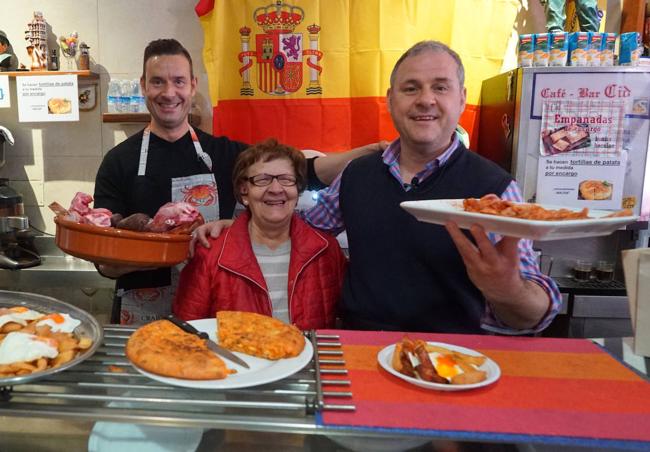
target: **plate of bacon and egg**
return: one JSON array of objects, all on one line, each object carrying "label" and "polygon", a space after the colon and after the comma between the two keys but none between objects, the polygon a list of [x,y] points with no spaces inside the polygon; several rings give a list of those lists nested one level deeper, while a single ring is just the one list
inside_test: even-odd
[{"label": "plate of bacon and egg", "polygon": [[500,378],[501,372],[499,366],[488,357],[472,349],[445,343],[417,340],[404,337],[401,341],[383,348],[378,354],[377,358],[380,366],[393,375],[411,384],[428,389],[444,391],[459,391],[473,389],[487,386],[495,382]]}]

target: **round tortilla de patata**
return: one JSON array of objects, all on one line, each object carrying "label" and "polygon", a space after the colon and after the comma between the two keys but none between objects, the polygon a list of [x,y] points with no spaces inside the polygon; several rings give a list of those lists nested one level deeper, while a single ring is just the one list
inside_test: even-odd
[{"label": "round tortilla de patata", "polygon": [[583,199],[590,200],[605,200],[610,198],[612,194],[612,185],[598,180],[586,180],[581,182],[579,187],[580,193]]},{"label": "round tortilla de patata", "polygon": [[235,372],[227,368],[224,361],[207,348],[204,340],[193,334],[187,333],[167,320],[158,320],[142,326],[131,335],[126,344],[126,356],[136,366],[146,371],[159,375],[176,378],[194,380],[203,380],[222,379]]}]

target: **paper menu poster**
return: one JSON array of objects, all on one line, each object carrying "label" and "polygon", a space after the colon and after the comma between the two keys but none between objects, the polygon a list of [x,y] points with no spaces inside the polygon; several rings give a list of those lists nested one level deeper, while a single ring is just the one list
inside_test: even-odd
[{"label": "paper menu poster", "polygon": [[79,121],[79,115],[77,75],[49,75],[47,76],[22,76],[16,77],[16,88],[18,108],[19,122],[46,122]]},{"label": "paper menu poster", "polygon": [[592,209],[618,210],[622,208],[623,190],[627,160],[627,152],[623,151],[620,155],[603,158],[599,157],[572,155],[557,155],[545,158],[540,158],[538,168],[537,202],[547,204],[581,208],[586,207]]},{"label": "paper menu poster", "polygon": [[623,192],[628,155],[622,148],[623,102],[618,101],[562,100],[544,102],[539,147],[540,157],[538,163],[537,186],[537,201],[541,203],[583,208],[618,210],[622,208]]},{"label": "paper menu poster", "polygon": [[9,77],[7,76],[0,75],[0,108],[11,108],[11,100],[9,88]]}]

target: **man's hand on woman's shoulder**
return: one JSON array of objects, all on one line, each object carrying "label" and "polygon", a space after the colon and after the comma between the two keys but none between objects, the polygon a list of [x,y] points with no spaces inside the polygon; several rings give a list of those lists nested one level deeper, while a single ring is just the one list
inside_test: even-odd
[{"label": "man's hand on woman's shoulder", "polygon": [[223,232],[223,230],[231,226],[234,220],[227,219],[205,223],[193,231],[189,252],[190,258],[194,256],[195,248],[197,242],[206,248],[210,248],[209,237],[216,238]]}]

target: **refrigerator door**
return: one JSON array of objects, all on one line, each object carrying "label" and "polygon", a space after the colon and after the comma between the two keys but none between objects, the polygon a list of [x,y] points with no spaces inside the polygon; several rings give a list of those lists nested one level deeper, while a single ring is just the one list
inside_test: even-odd
[{"label": "refrigerator door", "polygon": [[481,108],[479,126],[479,132],[478,153],[483,156],[495,162],[508,172],[512,172],[513,162],[513,139],[515,135],[515,121],[517,86],[517,70],[513,70],[485,80],[482,83],[480,104]]}]

